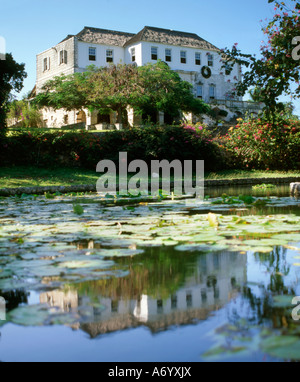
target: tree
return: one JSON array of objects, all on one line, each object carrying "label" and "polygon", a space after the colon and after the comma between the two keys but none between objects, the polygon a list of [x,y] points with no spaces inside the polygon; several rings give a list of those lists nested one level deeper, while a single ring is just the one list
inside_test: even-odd
[{"label": "tree", "polygon": [[[262,29],[267,38],[267,42],[260,47],[261,57],[257,58],[250,54],[242,53],[237,47],[236,43],[231,50],[226,48],[223,52],[230,58],[244,66],[248,69],[244,74],[242,81],[237,84],[237,90],[239,95],[244,95],[249,87],[253,86],[259,90],[259,99],[264,102],[266,114],[273,119],[275,115],[276,111],[283,109],[284,105],[279,102],[279,97],[285,94],[290,95],[292,99],[300,97],[300,72],[299,59],[297,53],[300,47],[294,46],[299,42],[297,35],[300,28],[300,3],[296,0],[289,0],[295,4],[294,8],[289,8],[286,3],[275,0],[268,0],[269,3],[274,3],[274,16]],[[296,86],[294,90],[292,85]]]},{"label": "tree", "polygon": [[179,110],[186,112],[193,112],[196,114],[201,114],[210,112],[210,107],[201,100],[194,97],[192,91],[192,85],[185,81],[181,80],[179,74],[169,68],[168,65],[161,61],[155,64],[148,64],[138,68],[142,90],[142,97],[139,98],[136,106],[138,110],[142,111],[153,110],[157,112],[162,111],[174,116],[177,115]]},{"label": "tree", "polygon": [[25,64],[18,64],[13,58],[12,54],[5,54],[5,60],[0,60],[0,133],[4,131],[6,126],[6,114],[10,95],[13,90],[17,92],[21,91],[23,87],[23,81],[27,76],[25,69]]},{"label": "tree", "polygon": [[97,68],[93,66],[83,73],[76,73],[72,75],[58,77],[46,83],[43,88],[43,92],[37,95],[35,102],[40,106],[47,106],[55,109],[64,108],[68,110],[86,108],[90,110],[109,109],[116,111],[118,116],[118,122],[122,123],[122,116],[128,106],[132,107],[136,112],[141,113],[146,109],[152,108],[157,111],[164,111],[173,112],[179,109],[186,111],[193,111],[200,114],[208,111],[209,107],[200,100],[194,98],[191,91],[192,86],[188,83],[181,80],[178,74],[173,71],[164,63],[159,62],[156,64],[149,64],[144,67],[139,67],[129,64],[112,65],[105,67]]},{"label": "tree", "polygon": [[41,111],[34,105],[32,105],[25,99],[21,100],[15,100],[9,103],[7,110],[7,115],[6,113],[8,123],[12,125],[16,125],[24,127],[43,127],[43,120]]},{"label": "tree", "polygon": [[137,68],[132,65],[119,65],[97,68],[93,66],[88,67],[86,72],[73,74],[68,76],[63,75],[55,78],[47,82],[42,88],[43,92],[38,94],[35,99],[35,103],[40,106],[52,107],[56,109],[64,108],[68,110],[86,108],[91,111],[95,109],[110,109],[116,111],[118,116],[118,122],[121,123],[124,111],[129,104],[134,104],[137,97],[140,92],[136,93],[139,87]]}]

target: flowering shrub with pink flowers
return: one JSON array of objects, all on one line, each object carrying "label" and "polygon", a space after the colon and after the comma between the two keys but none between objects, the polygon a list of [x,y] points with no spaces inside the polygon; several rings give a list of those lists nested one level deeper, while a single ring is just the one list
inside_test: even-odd
[{"label": "flowering shrub with pink flowers", "polygon": [[295,118],[277,116],[272,124],[262,117],[257,119],[239,120],[237,125],[230,128],[226,136],[222,138],[222,143],[227,151],[231,153],[235,159],[235,165],[241,168],[287,170],[296,169],[300,169],[300,121]]}]

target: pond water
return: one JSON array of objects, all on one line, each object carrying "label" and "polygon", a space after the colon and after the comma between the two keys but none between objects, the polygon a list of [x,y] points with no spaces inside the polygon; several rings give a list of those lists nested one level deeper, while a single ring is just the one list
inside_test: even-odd
[{"label": "pond water", "polygon": [[293,298],[300,295],[300,200],[290,196],[288,186],[265,191],[254,191],[250,188],[205,189],[205,201],[191,199],[154,201],[137,199],[120,199],[89,194],[83,195],[66,195],[26,196],[0,199],[0,297],[0,361],[39,361],[166,362],[251,361],[268,362],[300,360],[300,327],[298,319],[297,301],[292,302]]}]

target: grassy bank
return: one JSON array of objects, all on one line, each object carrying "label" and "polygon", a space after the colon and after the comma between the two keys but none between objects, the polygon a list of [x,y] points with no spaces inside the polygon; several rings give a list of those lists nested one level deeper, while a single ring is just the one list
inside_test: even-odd
[{"label": "grassy bank", "polygon": [[[13,167],[0,167],[0,188],[28,187],[35,186],[41,186],[45,187],[50,186],[63,186],[89,184],[95,184],[100,175],[94,171],[90,170],[67,168],[46,169],[35,167],[28,167],[17,166]],[[264,178],[272,178],[300,176],[300,171],[291,171],[287,172],[281,171],[266,171],[252,170],[248,171],[242,170],[227,170],[225,171],[205,173],[205,179],[211,180],[218,179]]]}]

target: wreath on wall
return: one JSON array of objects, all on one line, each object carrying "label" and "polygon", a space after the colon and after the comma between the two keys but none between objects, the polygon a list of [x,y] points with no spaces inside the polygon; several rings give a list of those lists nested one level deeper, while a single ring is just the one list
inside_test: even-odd
[{"label": "wreath on wall", "polygon": [[203,66],[201,70],[201,73],[203,77],[207,79],[211,77],[211,69],[207,66]]}]

